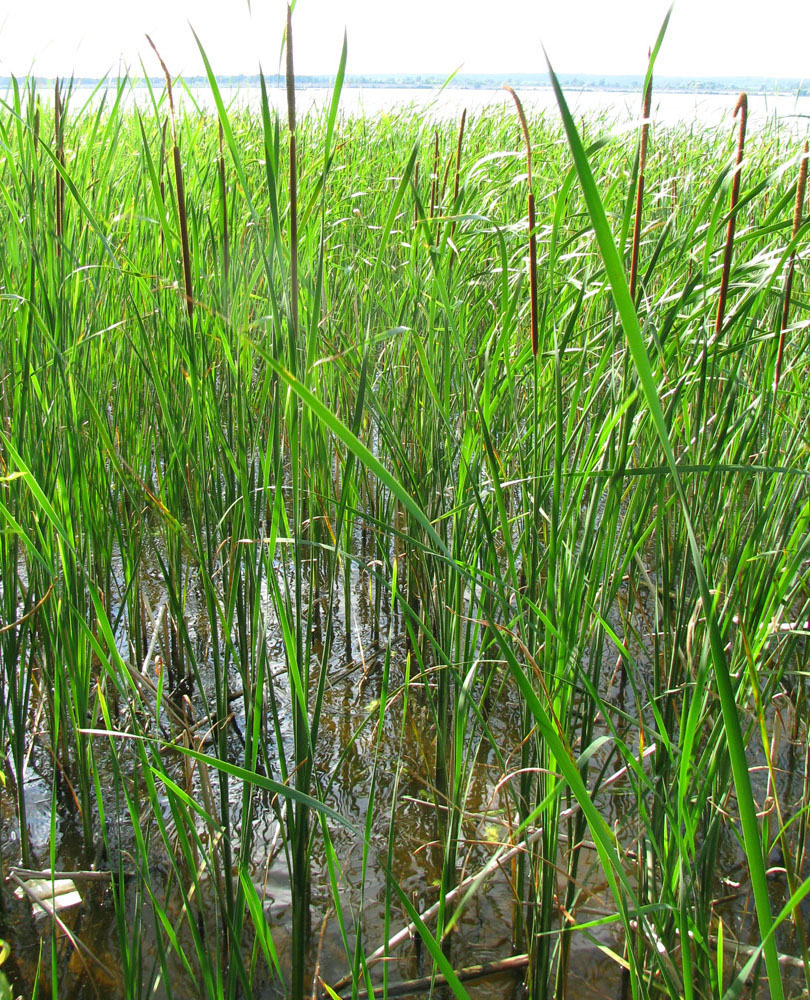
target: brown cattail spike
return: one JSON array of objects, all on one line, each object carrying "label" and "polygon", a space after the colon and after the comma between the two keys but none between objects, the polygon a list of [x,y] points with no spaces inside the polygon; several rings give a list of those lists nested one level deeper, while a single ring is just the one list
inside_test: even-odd
[{"label": "brown cattail spike", "polygon": [[173,143],[176,144],[175,117],[175,112],[171,79],[171,75],[165,63],[159,53],[154,42],[147,33],[146,37],[159,62],[165,78],[170,109]]},{"label": "brown cattail spike", "polygon": [[[466,107],[462,113],[457,142],[455,173],[453,197],[453,212],[456,213],[460,186],[460,173],[462,154],[462,146],[466,120],[467,112]],[[451,237],[455,231],[455,221],[451,228]]]},{"label": "brown cattail spike", "polygon": [[643,102],[643,117],[639,156],[639,164],[631,260],[630,291],[631,298],[635,301],[641,228],[645,168],[646,164],[649,126],[652,96],[652,77],[651,75],[645,91]]},{"label": "brown cattail spike", "polygon": [[[776,392],[780,380],[786,330],[788,325],[790,304],[795,265],[795,249],[791,252],[785,286],[784,298],[774,382],[774,392]],[[801,225],[807,178],[809,142],[805,141],[799,172],[793,222],[792,237],[795,238]]]},{"label": "brown cattail spike", "polygon": [[521,101],[513,88],[507,85],[505,89],[510,93],[516,106],[526,149],[528,193],[528,213],[530,265],[531,335],[532,354],[536,358],[538,351],[538,301],[537,278],[537,258],[535,224],[535,204],[532,181],[532,160],[531,143],[526,119]]},{"label": "brown cattail spike", "polygon": [[191,265],[191,256],[183,175],[181,156],[177,133],[171,78],[169,71],[150,36],[147,33],[146,38],[156,55],[164,73],[169,103],[172,141],[173,145],[173,158],[179,219],[184,287],[187,311],[189,318],[193,317],[194,307]]},{"label": "brown cattail spike", "polygon": [[744,91],[739,97],[734,109],[735,118],[739,113],[740,118],[735,169],[732,184],[730,210],[724,256],[715,332],[718,336],[721,331],[724,319],[730,274],[736,219],[736,208],[739,197],[740,183],[747,119],[747,95]]}]

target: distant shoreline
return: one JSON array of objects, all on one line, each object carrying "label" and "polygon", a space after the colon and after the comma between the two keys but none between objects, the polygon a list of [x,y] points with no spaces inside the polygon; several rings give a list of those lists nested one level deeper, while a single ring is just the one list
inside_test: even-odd
[{"label": "distant shoreline", "polygon": [[[344,87],[355,89],[382,89],[435,90],[441,88],[457,90],[487,90],[498,89],[507,83],[524,89],[543,90],[551,89],[548,74],[517,74],[459,74],[449,78],[436,75],[346,75]],[[810,97],[810,78],[731,77],[695,78],[662,76],[655,78],[655,92],[698,95],[717,95],[746,92],[752,95]],[[588,92],[640,93],[644,82],[643,75],[607,75],[570,73],[557,75],[564,89]],[[217,76],[219,86],[235,89],[260,87],[261,79],[257,73]],[[295,88],[300,90],[332,88],[336,79],[329,75],[298,75]],[[73,76],[72,81],[75,87],[86,88],[115,83],[118,78],[112,76],[103,78]],[[133,87],[163,87],[163,77],[145,78],[129,77]],[[53,86],[57,77],[52,76],[16,77],[18,84],[33,80],[40,87]],[[184,83],[193,88],[207,88],[210,82],[204,75],[183,76]],[[274,74],[265,78],[267,86],[275,89],[284,86],[283,78]],[[1,76],[0,88],[7,89],[13,85],[14,77]]]}]

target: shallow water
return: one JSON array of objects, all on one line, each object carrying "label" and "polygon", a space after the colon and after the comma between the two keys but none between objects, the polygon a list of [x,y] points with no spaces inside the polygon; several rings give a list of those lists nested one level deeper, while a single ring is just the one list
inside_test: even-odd
[{"label": "shallow water", "polygon": [[[372,116],[409,111],[439,120],[457,119],[464,109],[476,115],[491,111],[513,111],[512,97],[503,89],[449,87],[444,88],[344,87],[341,93],[340,111],[345,116]],[[655,92],[651,112],[652,122],[667,126],[696,126],[712,128],[732,121],[737,94]],[[616,127],[637,127],[641,112],[641,95],[625,91],[567,89],[566,98],[575,114],[615,123]],[[810,96],[772,95],[749,95],[749,128],[756,130],[776,120],[789,130],[804,134],[810,113]],[[528,113],[549,115],[555,121],[559,116],[558,104],[551,88],[520,88],[521,99]],[[262,91],[257,87],[221,87],[221,94],[227,108],[260,111]],[[328,109],[334,92],[327,88],[307,87],[298,89],[296,97],[298,114],[321,113]],[[194,86],[189,91],[198,107],[210,112],[216,112],[216,104],[209,88]],[[271,108],[286,114],[286,88],[282,85],[268,85],[267,93]],[[130,89],[124,103],[150,109],[151,99],[145,86]],[[77,109],[91,99],[91,88],[76,87],[71,102]],[[177,101],[194,110],[186,92],[178,90]],[[47,101],[51,97],[43,89],[42,98]]]},{"label": "shallow water", "polygon": [[[400,769],[392,872],[421,910],[436,900],[442,855],[436,844],[435,807],[425,783],[425,767],[435,753],[427,711],[415,686],[412,692],[412,723],[405,745],[399,748],[399,718],[393,709],[382,731],[376,792],[381,820],[373,828],[361,919],[368,949],[382,942],[384,930],[388,807],[396,769]],[[374,743],[372,726],[339,758],[379,692],[378,670],[371,661],[340,683],[327,686],[319,771],[335,775],[328,803],[359,826],[365,820]],[[105,996],[121,995],[112,900],[104,885],[79,883],[85,901],[81,910],[66,915],[67,924],[99,960],[93,963],[63,942],[60,997],[91,998],[99,988]],[[474,896],[449,944],[456,969],[493,962],[512,954],[516,910],[508,867]],[[284,969],[289,965],[290,890],[286,864],[280,850],[276,812],[266,803],[256,811],[252,857],[254,880],[264,899],[265,913]],[[498,841],[508,842],[508,829],[497,788],[503,774],[486,748],[475,765],[467,806],[471,819],[463,825],[459,877],[482,868]],[[618,995],[621,977],[616,962],[604,951],[621,952],[621,934],[616,924],[573,936],[568,995],[573,1000]],[[330,900],[324,859],[317,851],[312,860],[312,943],[310,961],[326,982],[337,982],[346,971],[346,958]],[[47,920],[32,924],[27,906],[12,903],[2,933],[11,939],[14,955],[13,970],[21,987],[32,982],[39,957],[40,942],[47,941]],[[720,877],[727,897],[721,911],[738,940],[756,942],[747,886],[740,878],[740,852],[732,842],[722,852]],[[32,848],[43,867],[49,867],[51,784],[32,769],[25,792]],[[96,860],[84,851],[75,815],[62,808],[56,821],[55,865],[66,870],[89,868]],[[613,909],[593,854],[585,852],[582,869],[587,890],[576,916],[582,921],[608,915]],[[429,963],[418,941],[409,937],[387,969],[391,981],[410,980],[429,973]],[[360,886],[363,855],[346,830],[337,827],[333,832],[335,850],[342,859],[345,886]],[[468,984],[471,997],[513,998],[521,993],[519,972]],[[7,793],[3,799],[3,858],[13,859],[18,836]],[[496,730],[504,748],[513,750],[518,740],[518,720],[504,710]],[[602,803],[611,821],[620,821],[625,811],[621,786]],[[194,988],[177,962],[175,996],[194,995]],[[254,996],[272,998],[284,995],[270,978]],[[155,851],[152,887],[161,886],[161,851]],[[123,848],[126,852],[133,836],[123,815]],[[781,936],[780,947],[787,951],[796,945],[789,931]],[[147,955],[156,945],[148,929],[141,943]],[[233,787],[234,821],[238,831],[239,789]],[[773,879],[774,901],[783,900],[783,882]],[[233,702],[239,723],[240,701]],[[561,864],[567,847],[560,844]],[[159,986],[153,996],[165,995]]]},{"label": "shallow water", "polygon": [[[355,567],[352,578],[350,615],[339,597],[317,749],[316,773],[329,785],[323,800],[360,830],[365,824],[373,775],[376,799],[368,856],[364,863],[361,842],[342,826],[329,825],[348,905],[359,914],[367,953],[384,942],[390,822],[395,828],[390,859],[392,874],[420,912],[436,902],[442,869],[436,806],[432,791],[436,749],[426,676],[411,678],[407,717],[402,725],[402,694],[390,702],[377,742],[376,724],[386,646],[379,640],[393,630],[389,695],[403,685],[408,651],[400,615],[384,604],[381,621],[375,621],[369,574]],[[115,857],[104,857],[99,840],[87,850],[71,792],[59,786],[53,854],[50,843],[53,768],[42,746],[33,740],[25,796],[32,850],[40,867],[77,872],[95,867],[132,870],[138,856],[130,818],[116,795],[113,769],[102,737],[95,737],[110,838],[117,845]],[[487,705],[493,742],[483,740],[469,768],[470,780],[460,832],[457,881],[484,868],[498,846],[509,847],[513,825],[499,752],[510,770],[518,757],[522,722],[519,707],[506,688]],[[80,954],[63,936],[60,946],[60,996],[84,1000],[95,995],[124,996],[114,910],[108,884],[77,880],[84,904],[64,916],[69,928],[95,957]],[[472,897],[447,946],[455,969],[496,962],[513,954],[518,921],[512,864],[506,864]],[[291,892],[280,827],[281,813],[263,792],[255,798],[250,866],[285,976],[289,976]],[[567,996],[572,1000],[619,995],[622,974],[613,955],[622,953],[623,937],[617,921],[572,936]],[[338,983],[346,972],[346,953],[331,898],[326,860],[318,841],[312,854],[310,976],[316,972],[328,983]],[[740,847],[730,835],[721,845],[715,880],[719,911],[728,935],[754,946],[757,935]],[[24,994],[31,988],[49,934],[49,921],[32,921],[30,906],[5,896],[9,907],[0,932],[12,945],[11,973]],[[777,754],[780,802],[802,797],[805,721],[795,719],[786,703],[779,718]],[[579,874],[582,893],[574,915],[579,922],[607,918],[615,911],[595,852],[583,849]],[[281,637],[265,591],[269,665],[280,710],[278,731],[288,747],[292,740],[291,700]],[[152,837],[148,871],[153,890],[180,925],[184,921],[154,821],[148,810],[142,813],[142,832]],[[202,684],[210,699],[213,675],[205,609],[189,568],[185,610],[200,660]],[[388,965],[389,982],[415,979],[430,973],[430,961],[417,937],[410,936],[392,952]],[[620,781],[597,801],[607,821],[631,840],[637,816],[636,799]],[[471,997],[512,999],[521,995],[521,970],[468,984]],[[159,621],[168,595],[156,567],[144,557],[142,587],[148,620]],[[18,860],[19,834],[9,788],[0,793],[3,827],[0,845],[5,866]],[[238,760],[244,746],[245,712],[238,675],[230,677],[234,718],[229,730],[232,759]],[[605,670],[602,697],[630,711],[634,702],[618,671]],[[158,959],[148,901],[139,921],[147,966]],[[195,996],[195,987],[179,961],[171,960],[174,996]],[[641,669],[649,669],[651,647],[641,625],[629,641]],[[241,786],[230,782],[232,834],[237,841],[241,825]],[[254,996],[275,1000],[286,994],[269,975],[258,979]],[[785,903],[785,881],[775,857],[771,881],[775,907]],[[797,931],[788,923],[780,930],[779,950],[798,955]],[[567,840],[558,843],[558,900],[564,898]],[[757,799],[764,800],[767,790],[762,755],[753,757]],[[155,662],[167,662],[171,654],[165,632],[154,641]],[[635,597],[639,622],[650,621],[649,594]],[[195,800],[205,802],[198,772],[184,783]],[[389,934],[408,924],[402,908],[394,904]],[[217,914],[203,898],[201,918],[216,926]],[[126,616],[120,616],[119,650],[127,649]],[[628,609],[616,608],[612,623],[619,632]],[[183,759],[174,753],[176,781],[184,781]],[[204,716],[204,701],[192,690],[196,717]],[[167,796],[163,795],[164,822],[173,824]],[[125,772],[130,753],[124,743],[119,754]],[[617,661],[616,649],[608,644],[606,662]],[[167,996],[159,980],[151,996]],[[319,651],[323,637],[316,633],[312,646]],[[207,836],[204,823],[197,821],[201,838]]]}]

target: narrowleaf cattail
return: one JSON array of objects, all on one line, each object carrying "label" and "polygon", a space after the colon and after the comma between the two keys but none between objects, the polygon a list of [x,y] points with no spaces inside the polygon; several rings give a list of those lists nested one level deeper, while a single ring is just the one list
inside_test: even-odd
[{"label": "narrowleaf cattail", "polygon": [[631,298],[635,301],[642,214],[645,168],[646,164],[650,114],[651,110],[652,90],[652,75],[650,78],[643,99],[643,119],[639,155],[639,163],[631,260],[631,268],[629,289]]},{"label": "narrowleaf cattail", "polygon": [[507,85],[505,89],[509,92],[515,102],[526,149],[528,189],[528,216],[530,259],[531,335],[532,353],[536,357],[538,350],[538,315],[536,238],[535,229],[535,205],[532,181],[532,166],[531,143],[525,116],[521,101],[513,88]]},{"label": "narrowleaf cattail", "polygon": [[289,143],[289,167],[290,175],[289,182],[290,204],[290,235],[291,329],[293,346],[297,343],[298,323],[298,246],[297,223],[297,186],[295,92],[292,34],[292,20],[291,5],[287,6],[286,58],[286,89],[288,113]]},{"label": "narrowleaf cattail", "polygon": [[194,306],[191,267],[191,259],[183,176],[181,157],[176,126],[176,120],[171,80],[171,76],[151,37],[147,33],[146,38],[156,55],[163,71],[166,82],[170,113],[174,168],[181,240],[181,246],[185,299],[189,318],[193,318]]},{"label": "narrowleaf cattail", "polygon": [[740,118],[735,169],[733,176],[729,218],[724,255],[717,315],[715,329],[715,333],[719,334],[722,328],[725,312],[731,266],[736,219],[736,209],[739,196],[741,173],[747,118],[747,95],[744,91],[739,97],[734,109],[735,118],[739,113]]},{"label": "narrowleaf cattail", "polygon": [[[777,390],[781,374],[785,335],[788,322],[796,255],[795,248],[790,257],[786,279],[783,305],[774,382],[774,392]],[[808,167],[808,141],[805,141],[799,172],[793,222],[792,237],[795,238],[801,225],[804,198],[806,187]]]}]

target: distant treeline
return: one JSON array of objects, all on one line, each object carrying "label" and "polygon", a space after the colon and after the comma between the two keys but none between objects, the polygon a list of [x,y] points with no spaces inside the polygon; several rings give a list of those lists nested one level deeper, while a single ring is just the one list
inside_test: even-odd
[{"label": "distant treeline", "polygon": [[[507,82],[513,86],[544,88],[551,85],[547,74],[458,74],[449,78],[436,74],[348,75],[344,84],[349,87],[382,88],[433,89],[443,86],[460,89],[497,89]],[[802,78],[778,78],[755,76],[715,77],[663,77],[656,77],[655,86],[657,91],[688,93],[720,93],[744,91],[753,94],[792,94],[798,96],[810,96],[810,80]],[[570,89],[639,92],[643,85],[643,75],[604,75],[584,74],[558,74],[563,87]],[[335,77],[330,75],[296,75],[297,88],[323,88],[333,86]],[[254,73],[219,77],[219,85],[234,87],[259,87],[259,76]],[[99,78],[73,77],[74,86],[95,87],[102,82]],[[190,87],[206,87],[208,83],[206,76],[188,76],[184,80]],[[53,78],[37,77],[37,83],[45,87],[53,85]],[[7,88],[12,84],[12,77],[0,77],[0,87]],[[150,81],[156,88],[163,85],[163,77],[154,77]],[[280,75],[275,81],[279,87],[284,84]],[[136,80],[135,85],[145,85],[146,80]],[[267,82],[272,85],[275,79],[267,77]]]}]

